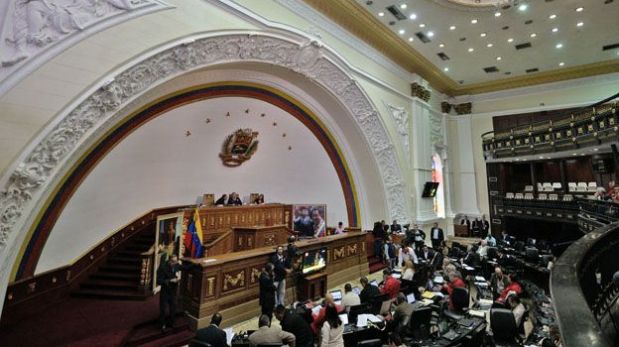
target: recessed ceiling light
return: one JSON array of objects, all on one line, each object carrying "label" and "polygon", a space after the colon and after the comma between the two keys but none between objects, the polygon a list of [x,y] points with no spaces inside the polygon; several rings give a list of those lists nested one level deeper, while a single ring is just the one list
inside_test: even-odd
[{"label": "recessed ceiling light", "polygon": [[405,30],[403,29],[401,29],[398,31],[400,35],[403,35],[405,32]]},{"label": "recessed ceiling light", "polygon": [[428,31],[427,34],[428,37],[433,37],[434,36],[434,32],[432,31]]},{"label": "recessed ceiling light", "polygon": [[446,66],[443,70],[446,72],[450,71],[449,70],[448,66],[447,68]]},{"label": "recessed ceiling light", "polygon": [[577,12],[581,12],[585,9],[583,7],[579,7],[574,10]]},{"label": "recessed ceiling light", "polygon": [[496,57],[497,62],[498,61],[501,61],[503,59],[501,58],[503,57],[500,56]]},{"label": "recessed ceiling light", "polygon": [[384,16],[384,12],[379,12],[378,15],[379,17],[383,17]]},{"label": "recessed ceiling light", "polygon": [[442,43],[440,44],[439,45],[440,48],[444,48],[446,46]]},{"label": "recessed ceiling light", "polygon": [[452,26],[454,25],[450,26],[450,28],[448,29],[452,30],[452,31],[456,29],[456,26]]},{"label": "recessed ceiling light", "polygon": [[560,62],[559,65],[559,66],[563,66],[566,64],[564,62]]},{"label": "recessed ceiling light", "polygon": [[473,52],[474,50],[474,48],[468,48],[468,52]]},{"label": "recessed ceiling light", "polygon": [[581,27],[585,24],[582,22],[578,22],[577,25],[579,27]]},{"label": "recessed ceiling light", "polygon": [[411,20],[415,20],[417,17],[418,16],[414,13],[411,13],[409,17]]},{"label": "recessed ceiling light", "polygon": [[488,43],[487,46],[489,48],[493,47],[493,44],[492,43]]},{"label": "recessed ceiling light", "polygon": [[528,7],[528,5],[526,4],[521,4],[518,8],[519,11],[526,11]]},{"label": "recessed ceiling light", "polygon": [[537,36],[536,33],[534,33],[530,34],[531,39],[532,38],[535,38]]},{"label": "recessed ceiling light", "polygon": [[481,37],[485,37],[488,35],[484,32],[480,34]]},{"label": "recessed ceiling light", "polygon": [[555,14],[551,14],[549,17],[549,19],[554,19],[558,16]]},{"label": "recessed ceiling light", "polygon": [[552,29],[553,34],[554,33],[558,32],[559,29],[555,27],[555,28]]},{"label": "recessed ceiling light", "polygon": [[471,22],[473,24],[477,24],[478,22],[478,20],[476,19],[472,19]]},{"label": "recessed ceiling light", "polygon": [[513,38],[509,38],[507,41],[510,43],[514,41],[514,39]]},{"label": "recessed ceiling light", "polygon": [[562,48],[563,46],[563,44],[561,43],[557,43],[555,47],[558,49]]},{"label": "recessed ceiling light", "polygon": [[420,23],[422,24],[419,24],[420,29],[421,28],[425,28],[426,25],[424,23]]},{"label": "recessed ceiling light", "polygon": [[413,37],[409,37],[408,40],[409,42],[413,42],[414,40],[414,38]]},{"label": "recessed ceiling light", "polygon": [[400,5],[401,10],[402,9],[406,9],[407,8],[407,4],[404,3]]},{"label": "recessed ceiling light", "polygon": [[501,16],[501,12],[495,12],[494,16],[496,17],[500,17]]}]

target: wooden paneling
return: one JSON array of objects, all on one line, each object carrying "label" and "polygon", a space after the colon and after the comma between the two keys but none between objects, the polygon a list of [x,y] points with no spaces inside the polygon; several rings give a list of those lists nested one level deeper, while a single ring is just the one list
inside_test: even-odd
[{"label": "wooden paneling", "polygon": [[[193,317],[197,317],[193,324],[198,327],[206,325],[214,312],[226,310],[224,315],[228,323],[237,322],[259,313],[259,307],[256,301],[259,289],[258,280],[261,270],[273,254],[273,247],[265,247],[247,251],[231,253],[202,259],[183,259],[183,261],[196,265],[183,272],[181,287],[181,295],[184,308]],[[344,280],[349,280],[367,274],[366,233],[362,232],[349,232],[344,234],[329,236],[319,239],[306,240],[297,242],[297,246],[300,251],[316,250],[326,246],[328,250],[327,266],[325,271],[329,278],[329,286],[338,285]],[[289,288],[295,286],[291,277],[287,282]],[[200,292],[200,298],[196,300],[195,294]],[[201,285],[202,289],[197,289],[195,285]],[[227,316],[235,312],[233,317]]]},{"label": "wooden paneling", "polygon": [[513,128],[530,124],[535,122],[556,121],[569,117],[570,112],[576,111],[580,108],[570,108],[568,109],[563,109],[548,111],[542,111],[534,112],[493,117],[493,127],[495,132],[508,131]]},{"label": "wooden paneling", "polygon": [[[234,246],[228,250],[230,251],[234,250],[236,252],[254,249],[268,246],[273,247],[276,245],[285,243],[289,234],[287,226],[283,225],[277,225],[275,226],[241,227],[234,227],[233,230]],[[208,253],[212,255],[214,253]]]}]

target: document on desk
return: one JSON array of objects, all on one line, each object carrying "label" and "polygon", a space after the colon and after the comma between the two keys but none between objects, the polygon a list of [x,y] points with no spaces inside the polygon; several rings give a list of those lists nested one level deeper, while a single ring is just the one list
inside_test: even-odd
[{"label": "document on desk", "polygon": [[484,282],[485,284],[486,280],[483,276],[475,276],[475,281],[478,282]]},{"label": "document on desk", "polygon": [[485,311],[477,310],[470,309],[468,312],[471,316],[473,316],[481,318],[485,318]]},{"label": "document on desk", "polygon": [[230,328],[223,329],[226,334],[227,345],[229,346],[233,345],[231,343],[233,338],[235,334],[233,328],[230,327]]},{"label": "document on desk", "polygon": [[372,314],[359,314],[357,318],[357,327],[358,327],[362,328],[367,326],[368,322],[377,323],[381,322],[382,320],[378,317]]},{"label": "document on desk", "polygon": [[468,271],[474,271],[475,269],[475,268],[468,265],[467,264],[463,264],[463,268]]}]

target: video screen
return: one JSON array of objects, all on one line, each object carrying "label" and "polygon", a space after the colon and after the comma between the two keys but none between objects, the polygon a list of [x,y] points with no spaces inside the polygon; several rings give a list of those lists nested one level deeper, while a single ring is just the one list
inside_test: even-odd
[{"label": "video screen", "polygon": [[307,204],[303,205],[293,205],[293,230],[299,233],[299,237],[321,237],[326,235],[326,228],[327,224],[326,219],[326,205],[310,205]]},{"label": "video screen", "polygon": [[424,188],[422,195],[423,198],[431,197],[435,197],[439,184],[438,182],[426,182]]},{"label": "video screen", "polygon": [[326,267],[327,256],[327,252],[326,248],[322,248],[318,250],[309,251],[304,253],[303,260],[302,273],[307,274],[321,270]]}]

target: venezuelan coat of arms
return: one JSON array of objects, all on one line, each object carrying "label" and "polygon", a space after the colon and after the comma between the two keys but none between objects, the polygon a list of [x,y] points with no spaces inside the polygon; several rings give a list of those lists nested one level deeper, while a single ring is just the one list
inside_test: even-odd
[{"label": "venezuelan coat of arms", "polygon": [[240,165],[247,160],[249,160],[256,151],[258,146],[259,141],[257,140],[258,132],[254,131],[251,129],[239,129],[227,136],[223,144],[221,153],[219,155],[224,165],[228,167],[235,167]]}]

